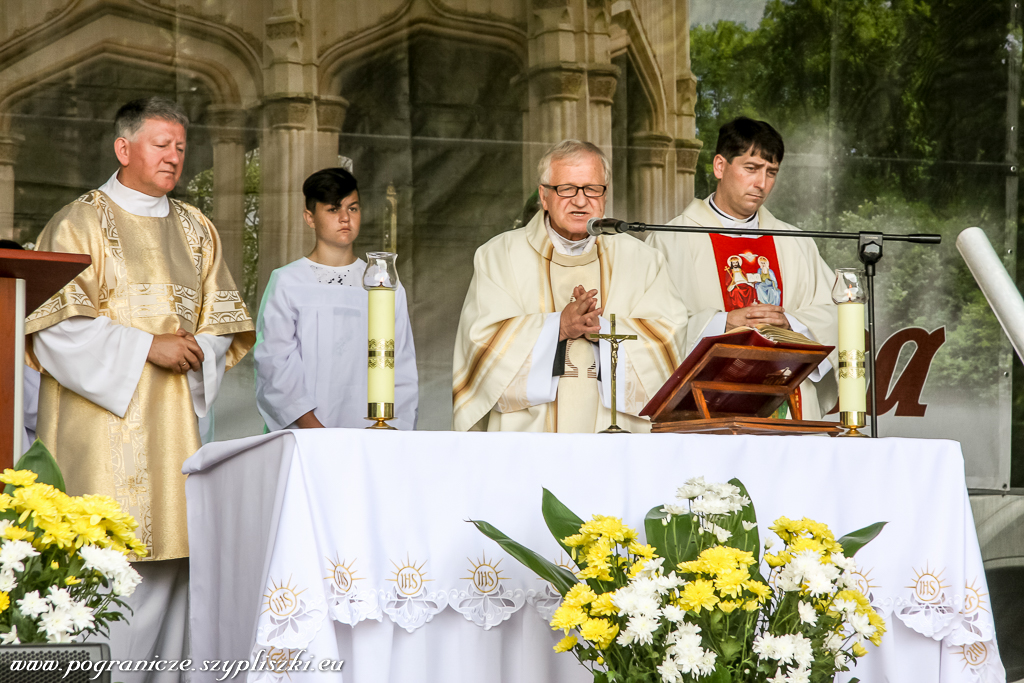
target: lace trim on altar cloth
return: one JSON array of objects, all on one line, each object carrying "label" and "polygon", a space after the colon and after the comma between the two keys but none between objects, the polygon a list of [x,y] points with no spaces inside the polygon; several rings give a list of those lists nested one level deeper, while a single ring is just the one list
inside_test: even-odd
[{"label": "lace trim on altar cloth", "polygon": [[[485,630],[498,626],[529,603],[539,617],[548,623],[561,603],[561,596],[551,585],[538,579],[534,587],[513,588],[502,572],[501,561],[483,555],[475,560],[469,558],[460,588],[431,590],[427,563],[409,556],[399,561],[392,560],[391,586],[383,590],[363,586],[357,562],[340,558],[328,560],[322,586],[324,598],[317,593],[317,587],[300,585],[296,580],[272,577],[265,592],[253,655],[278,664],[291,662],[310,643],[327,619],[353,626],[364,620],[383,621],[384,616],[410,633],[425,625],[448,607]],[[889,620],[900,619],[909,629],[943,644],[947,660],[969,673],[968,680],[985,683],[1002,680],[989,599],[977,577],[956,590],[943,579],[942,572],[927,568],[915,569],[901,597],[881,599],[870,570],[859,569],[854,584],[882,616]],[[281,681],[280,674],[269,670],[249,673],[249,681]],[[555,561],[570,571],[575,569],[564,556]]]}]

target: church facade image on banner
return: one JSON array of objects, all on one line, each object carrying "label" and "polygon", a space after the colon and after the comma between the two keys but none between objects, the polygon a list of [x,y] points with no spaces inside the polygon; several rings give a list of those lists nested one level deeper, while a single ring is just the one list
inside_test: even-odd
[{"label": "church facade image on banner", "polygon": [[[29,244],[57,209],[105,180],[113,170],[111,120],[120,103],[156,93],[182,102],[193,119],[185,171],[176,196],[196,203],[218,225],[226,258],[254,311],[271,271],[309,251],[313,236],[301,221],[301,181],[312,171],[328,165],[349,165],[361,182],[365,220],[356,252],[394,246],[409,299],[420,373],[420,429],[450,428],[452,345],[477,246],[527,219],[535,209],[536,161],[549,145],[565,137],[589,138],[612,156],[609,216],[663,223],[715,188],[710,166],[718,125],[739,114],[771,121],[786,139],[786,156],[768,208],[778,217],[803,229],[942,233],[941,246],[887,244],[878,277],[879,406],[881,434],[955,439],[963,443],[970,487],[999,491],[1024,483],[1024,429],[1014,429],[1024,394],[1020,365],[955,248],[957,232],[974,224],[984,228],[1013,276],[1017,270],[1020,16],[1000,3],[926,3],[913,9],[881,3],[807,2],[432,0],[428,2],[284,0],[256,4],[196,0],[7,0],[0,9],[0,236]],[[785,303],[785,279],[771,253],[752,248],[725,255],[719,271],[732,280],[736,302]],[[249,360],[228,377],[216,410],[218,439],[261,432],[253,397]],[[853,242],[818,243],[830,267],[858,266]],[[1011,477],[1011,451],[1019,464]]]}]

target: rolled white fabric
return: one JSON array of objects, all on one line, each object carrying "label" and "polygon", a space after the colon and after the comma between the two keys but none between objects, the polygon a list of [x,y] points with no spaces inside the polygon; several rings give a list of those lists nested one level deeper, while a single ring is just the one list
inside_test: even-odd
[{"label": "rolled white fabric", "polygon": [[957,247],[1019,357],[1024,361],[1024,301],[1014,281],[1007,272],[1001,260],[993,248],[986,234],[980,227],[970,227],[961,232],[957,239]]}]

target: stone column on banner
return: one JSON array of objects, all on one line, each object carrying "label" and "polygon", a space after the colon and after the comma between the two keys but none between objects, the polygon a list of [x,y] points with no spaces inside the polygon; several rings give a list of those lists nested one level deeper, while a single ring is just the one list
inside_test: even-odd
[{"label": "stone column on banner", "polygon": [[345,98],[338,96],[319,96],[316,101],[316,126],[317,130],[315,145],[317,160],[315,170],[328,167],[339,167],[339,137],[342,130],[349,103]]},{"label": "stone column on banner", "polygon": [[[612,126],[612,106],[618,78],[618,68],[610,64],[588,66],[587,75],[587,86],[589,101],[588,120],[589,140],[601,148],[608,158],[610,168],[611,167],[613,151]],[[614,216],[613,192],[609,191],[606,198],[605,213],[609,216]],[[606,181],[610,186],[612,179],[607,177]]]},{"label": "stone column on banner", "polygon": [[0,136],[0,239],[15,239],[14,222],[15,176],[14,167],[20,146],[23,140],[20,136],[10,135]]},{"label": "stone column on banner", "polygon": [[640,132],[630,137],[630,205],[632,215],[630,219],[655,224],[663,223],[674,215],[670,215],[674,207],[667,206],[666,197],[666,163],[669,149],[673,141],[671,137],[662,133]]},{"label": "stone column on banner", "polygon": [[213,220],[221,239],[224,260],[238,287],[244,286],[243,244],[245,225],[245,134],[246,112],[233,105],[212,105],[209,109],[211,135],[213,150]]}]

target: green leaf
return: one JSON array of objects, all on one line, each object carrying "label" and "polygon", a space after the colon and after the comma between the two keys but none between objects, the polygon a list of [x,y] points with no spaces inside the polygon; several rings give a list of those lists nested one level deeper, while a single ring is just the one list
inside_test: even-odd
[{"label": "green leaf", "polygon": [[701,679],[701,683],[732,683],[732,677],[726,665],[722,662],[718,662],[714,671],[708,676]]},{"label": "green leaf", "polygon": [[742,525],[743,521],[757,525],[757,517],[751,497],[742,482],[736,478],[732,478],[729,483],[738,487],[742,495],[751,499],[751,503],[746,506],[737,514],[732,515],[737,519],[736,530],[729,529],[734,533],[730,545],[744,551],[751,552],[755,559],[759,561],[760,546],[759,533],[757,526],[747,532]]},{"label": "green leaf", "polygon": [[850,533],[842,537],[839,542],[843,549],[843,552],[846,557],[852,557],[863,547],[873,540],[883,529],[887,522],[877,522],[856,531]]},{"label": "green leaf", "polygon": [[[53,456],[41,441],[37,438],[33,444],[18,461],[15,470],[30,470],[37,474],[37,483],[49,484],[62,492],[66,492],[65,483],[59,467]],[[15,487],[7,484],[3,493],[12,494]]]},{"label": "green leaf", "polygon": [[[571,557],[574,550],[561,542],[566,537],[577,534],[584,522],[552,494],[548,489],[544,488],[542,500],[542,513],[548,528],[558,543]],[[577,566],[582,569],[586,566],[580,557],[576,562]]]},{"label": "green leaf", "polygon": [[697,554],[696,536],[691,514],[673,515],[666,525],[664,520],[668,517],[668,513],[662,512],[662,504],[650,509],[645,518],[645,528],[647,543],[656,549],[656,555],[665,558],[664,571],[668,573],[675,570],[679,563],[695,559]]},{"label": "green leaf", "polygon": [[559,593],[563,596],[575,585],[579,582],[573,573],[553,563],[526,547],[512,540],[493,526],[486,522],[478,520],[469,520],[486,536],[496,542],[515,559],[544,579],[550,582]]}]

